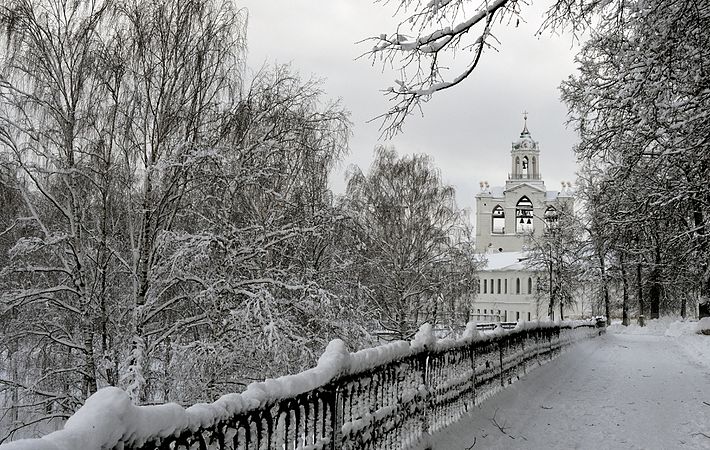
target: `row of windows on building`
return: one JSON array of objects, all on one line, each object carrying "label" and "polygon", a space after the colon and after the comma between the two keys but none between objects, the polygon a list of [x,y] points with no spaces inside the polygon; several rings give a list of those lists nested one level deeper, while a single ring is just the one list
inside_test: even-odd
[{"label": "row of windows on building", "polygon": [[[508,279],[499,279],[483,279],[479,284],[478,293],[489,294],[487,293],[494,294],[508,294]],[[515,286],[515,294],[521,294],[521,279],[516,277]],[[528,276],[527,283],[527,294],[532,294],[533,284],[532,278]]]},{"label": "row of windows on building", "polygon": [[[497,310],[497,314],[493,309],[487,310],[489,309],[477,309],[478,320],[491,320],[491,319],[503,322],[513,321],[511,320],[519,321],[521,317],[520,311]],[[527,311],[527,321],[531,321],[531,313]]]}]

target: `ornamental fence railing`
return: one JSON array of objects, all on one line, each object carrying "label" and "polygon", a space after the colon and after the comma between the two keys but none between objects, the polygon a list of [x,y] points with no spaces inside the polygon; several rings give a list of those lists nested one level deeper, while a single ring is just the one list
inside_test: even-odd
[{"label": "ornamental fence railing", "polygon": [[111,387],[99,390],[68,420],[63,429],[39,439],[21,440],[0,446],[1,450],[136,449],[255,449],[378,449],[429,448],[430,436],[469,413],[474,406],[534,368],[556,358],[565,347],[578,340],[592,337],[604,332],[593,322],[522,322],[510,331],[500,327],[490,332],[479,333],[473,323],[468,326],[462,338],[437,341],[430,326],[424,324],[412,342],[400,341],[350,354],[341,340],[331,341],[316,367],[300,373],[252,384],[241,394],[229,394],[210,404],[198,404],[185,409],[176,404],[152,406],[133,406],[124,391]]},{"label": "ornamental fence railing", "polygon": [[542,180],[542,176],[539,174],[521,174],[509,173],[508,175],[508,179],[511,180],[527,179],[530,180]]}]

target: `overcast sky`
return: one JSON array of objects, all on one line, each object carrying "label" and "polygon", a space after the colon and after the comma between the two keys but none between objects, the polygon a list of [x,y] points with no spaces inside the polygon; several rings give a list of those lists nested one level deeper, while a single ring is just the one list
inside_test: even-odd
[{"label": "overcast sky", "polygon": [[424,106],[424,117],[418,114],[410,117],[402,133],[389,142],[379,141],[379,123],[365,123],[370,119],[386,111],[389,105],[380,90],[393,85],[394,74],[372,66],[368,59],[354,59],[373,45],[356,42],[367,37],[394,31],[400,17],[392,18],[391,8],[365,0],[241,0],[240,4],[249,10],[248,32],[248,65],[256,69],[266,62],[289,63],[304,76],[312,75],[324,79],[323,87],[328,97],[339,98],[351,112],[354,125],[350,154],[342,165],[332,176],[331,184],[336,192],[344,191],[344,173],[348,165],[355,164],[365,169],[371,165],[374,147],[379,144],[394,145],[399,153],[426,153],[432,156],[445,181],[455,186],[459,206],[473,209],[480,181],[485,180],[492,185],[504,185],[510,165],[510,144],[518,137],[523,125],[522,111],[529,111],[528,128],[541,147],[540,168],[548,190],[560,190],[560,181],[574,181],[576,168],[572,147],[576,140],[574,132],[565,128],[566,108],[560,101],[558,85],[575,70],[573,57],[577,49],[569,36],[534,35],[542,20],[542,9],[524,6],[523,16],[527,22],[515,27],[499,26],[495,35],[500,41],[499,52],[487,51],[473,74],[459,86],[438,94]]}]

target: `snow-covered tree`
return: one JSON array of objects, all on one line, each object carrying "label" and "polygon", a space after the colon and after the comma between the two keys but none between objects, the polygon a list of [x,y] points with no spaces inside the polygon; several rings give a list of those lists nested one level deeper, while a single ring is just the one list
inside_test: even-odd
[{"label": "snow-covered tree", "polygon": [[530,236],[527,241],[528,257],[525,265],[538,274],[537,302],[547,305],[547,315],[551,320],[555,315],[555,307],[559,308],[559,319],[564,319],[564,308],[574,305],[577,300],[577,294],[584,272],[584,262],[587,258],[587,248],[583,238],[580,223],[569,203],[562,203],[555,213],[545,218],[546,224],[544,232],[538,237]]},{"label": "snow-covered tree", "polygon": [[[127,243],[131,253],[125,260],[133,284],[131,309],[132,353],[125,362],[127,370],[123,376],[133,399],[145,399],[144,384],[148,356],[143,353],[151,350],[148,340],[164,327],[164,309],[175,306],[174,295],[158,295],[170,287],[161,282],[165,278],[153,272],[163,264],[161,249],[164,234],[169,235],[175,231],[186,206],[186,196],[203,183],[202,166],[209,164],[217,147],[224,144],[223,123],[231,113],[241,80],[240,60],[243,54],[243,15],[231,2],[216,0],[189,0],[177,2],[158,0],[134,0],[118,4],[116,11],[121,25],[116,28],[111,50],[120,69],[115,89],[120,109],[117,124],[116,144],[126,161],[128,203]],[[189,318],[172,325],[186,327],[197,319]]]},{"label": "snow-covered tree", "polygon": [[709,191],[706,181],[710,175],[707,151],[708,138],[703,129],[707,120],[710,97],[707,90],[708,75],[704,68],[710,59],[707,33],[703,32],[710,20],[710,7],[703,4],[689,4],[657,0],[649,2],[629,2],[617,7],[616,21],[601,21],[579,56],[580,74],[571,78],[563,85],[563,99],[569,104],[573,122],[580,132],[581,142],[577,149],[578,156],[599,168],[600,176],[586,188],[599,194],[589,195],[591,209],[604,212],[597,217],[601,226],[611,227],[611,236],[616,238],[622,282],[635,271],[640,310],[645,308],[643,284],[647,285],[652,314],[656,314],[663,304],[670,310],[684,309],[684,303],[674,306],[670,301],[679,291],[679,281],[683,280],[683,290],[697,292],[700,299],[707,299],[710,288],[708,226]]},{"label": "snow-covered tree", "polygon": [[337,293],[341,274],[336,257],[337,230],[340,220],[327,184],[328,171],[346,149],[349,126],[346,113],[336,104],[321,106],[319,84],[302,80],[287,67],[280,66],[260,72],[235,109],[225,147],[219,149],[196,177],[208,180],[186,195],[185,209],[173,230],[159,235],[154,283],[148,293],[165,306],[146,341],[153,363],[172,379],[154,384],[152,388],[164,394],[171,384],[175,390],[166,396],[194,401],[214,398],[258,378],[296,372],[313,364],[329,340],[338,336],[357,346],[365,334],[355,318],[360,311]]},{"label": "snow-covered tree", "polygon": [[470,232],[463,219],[463,212],[456,207],[453,188],[442,183],[439,173],[428,156],[416,155],[399,157],[393,149],[379,147],[375,154],[375,159],[367,175],[356,166],[349,175],[345,203],[346,211],[353,219],[353,232],[358,240],[354,253],[362,293],[367,297],[371,318],[377,328],[390,332],[397,338],[407,339],[412,337],[420,324],[426,321],[433,323],[441,321],[441,310],[445,303],[453,301],[470,301],[466,294],[473,291],[475,280],[475,263]]},{"label": "snow-covered tree", "polygon": [[298,371],[312,364],[329,339],[340,336],[356,347],[367,340],[358,307],[343,293],[352,286],[348,262],[339,250],[344,220],[328,188],[328,173],[347,148],[350,126],[347,113],[337,102],[326,102],[317,82],[302,79],[288,67],[265,68],[249,80],[243,67],[244,15],[229,0],[133,0],[118,2],[68,2],[8,0],[0,5],[4,53],[0,60],[0,309],[0,401],[5,413],[0,420],[0,442],[14,435],[39,433],[58,424],[100,386],[117,385],[126,388],[136,402],[211,400],[255,378]]},{"label": "snow-covered tree", "polygon": [[[99,347],[101,329],[97,324],[105,324],[110,311],[104,299],[115,274],[104,265],[111,256],[112,240],[106,235],[113,198],[102,196],[112,181],[112,159],[103,139],[107,124],[105,102],[108,95],[102,76],[100,28],[109,14],[109,2],[80,2],[64,3],[16,0],[3,2],[0,12],[3,45],[6,50],[0,62],[3,76],[0,86],[0,141],[3,160],[16,174],[3,180],[23,201],[10,223],[24,227],[7,254],[9,259],[0,270],[3,321],[10,325],[2,336],[3,344],[16,350],[15,361],[22,361],[23,366],[1,384],[21,391],[15,406],[24,410],[44,410],[43,418],[63,417],[86,397],[95,391],[105,373],[100,366],[104,349]],[[13,431],[33,422],[22,411],[14,414],[0,441]]]}]

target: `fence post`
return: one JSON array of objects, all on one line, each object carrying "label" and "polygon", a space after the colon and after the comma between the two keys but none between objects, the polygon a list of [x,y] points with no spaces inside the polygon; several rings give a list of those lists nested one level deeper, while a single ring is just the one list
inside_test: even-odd
[{"label": "fence post", "polygon": [[497,340],[499,351],[499,365],[500,369],[499,374],[500,383],[502,388],[505,387],[504,379],[503,354],[503,343],[506,337],[507,336],[502,336]]},{"label": "fence post", "polygon": [[422,380],[422,384],[421,388],[424,392],[421,402],[422,408],[421,418],[422,436],[422,443],[427,450],[431,449],[431,437],[429,432],[430,428],[429,420],[431,404],[431,395],[429,375],[429,351],[425,345],[419,356],[419,363],[421,370]]},{"label": "fence post", "polygon": [[[526,350],[526,341],[528,338],[528,332],[526,328],[525,331],[520,332],[521,348],[521,356],[522,374],[524,376],[527,372],[527,368],[528,360]],[[520,380],[520,375],[519,378]]]},{"label": "fence post", "polygon": [[475,405],[477,388],[476,385],[476,354],[475,347],[474,343],[470,343],[469,350],[471,362],[471,368],[472,372],[471,377],[471,399],[470,404],[467,405],[467,411],[473,409]]},{"label": "fence post", "polygon": [[330,449],[334,450],[342,448],[342,432],[343,422],[342,387],[335,387],[334,385],[330,391],[330,398],[328,403],[330,403],[330,418],[331,436]]}]

